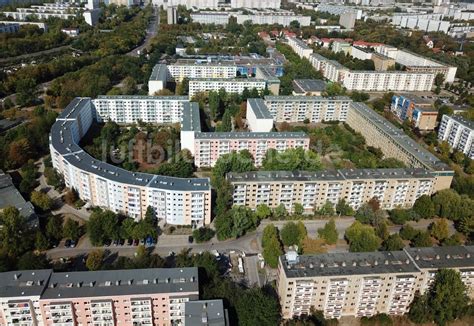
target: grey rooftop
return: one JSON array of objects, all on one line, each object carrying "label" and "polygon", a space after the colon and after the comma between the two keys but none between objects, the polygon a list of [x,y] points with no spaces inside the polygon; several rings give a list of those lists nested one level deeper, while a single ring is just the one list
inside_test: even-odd
[{"label": "grey rooftop", "polygon": [[210,184],[208,178],[181,178],[149,174],[148,173],[132,172],[94,158],[84,151],[76,142],[73,138],[72,127],[81,110],[93,110],[90,98],[75,98],[63,111],[56,122],[52,125],[50,136],[50,143],[56,152],[61,154],[68,163],[82,170],[114,182],[139,186],[171,190],[196,191],[210,191]]},{"label": "grey rooftop", "polygon": [[458,268],[469,267],[474,269],[474,246],[444,246],[442,247],[407,248],[404,249],[412,258],[415,263],[419,268],[424,269]]},{"label": "grey rooftop", "polygon": [[184,325],[200,326],[198,325],[207,326],[224,326],[227,324],[226,317],[222,300],[201,300],[197,301],[189,301],[185,303],[185,309],[184,313],[185,317]]},{"label": "grey rooftop", "polygon": [[52,273],[52,270],[27,270],[6,272],[0,273],[0,297],[17,297],[40,296],[43,292],[47,284]]},{"label": "grey rooftop", "polygon": [[289,264],[285,256],[279,256],[285,273],[288,278],[324,277],[350,276],[359,275],[388,274],[403,273],[403,274],[420,272],[405,251],[389,251],[387,252],[340,253],[336,253],[313,255],[303,255],[298,257],[298,261],[293,264]]},{"label": "grey rooftop", "polygon": [[160,96],[140,95],[99,95],[96,99],[92,100],[94,102],[98,100],[137,100],[158,101],[182,101],[189,102],[189,100],[188,96]]},{"label": "grey rooftop", "polygon": [[156,64],[153,69],[150,77],[149,80],[153,80],[166,81],[167,79],[168,69],[166,65],[164,64]]},{"label": "grey rooftop", "polygon": [[200,132],[201,130],[200,115],[199,108],[199,104],[195,102],[188,102],[183,104],[183,113],[182,117],[181,130],[184,131],[191,131]]},{"label": "grey rooftop", "polygon": [[401,130],[397,128],[387,120],[361,102],[353,102],[351,105],[351,109],[357,111],[360,116],[369,121],[380,131],[384,133],[387,137],[391,138],[394,143],[398,144],[403,150],[411,155],[428,168],[435,170],[450,170],[448,166],[408,136]]},{"label": "grey rooftop", "polygon": [[249,104],[257,119],[269,119],[273,120],[273,118],[268,109],[263,99],[259,98],[251,98],[247,100],[247,104],[248,106]]},{"label": "grey rooftop", "polygon": [[468,120],[459,115],[451,115],[453,116],[448,116],[457,122],[458,123],[472,130],[474,130],[474,121]]},{"label": "grey rooftop", "polygon": [[52,273],[50,280],[42,296],[43,299],[73,298],[84,297],[93,297],[127,295],[144,295],[158,293],[186,293],[199,291],[198,274],[198,269],[194,267],[189,268],[180,268],[160,269],[156,268],[144,269],[120,270],[96,271]]},{"label": "grey rooftop", "polygon": [[278,96],[268,95],[270,96],[265,96],[265,101],[268,102],[284,101],[285,102],[289,101],[292,102],[324,102],[339,101],[352,102],[352,101],[349,97],[345,96],[324,97],[322,96]]},{"label": "grey rooftop", "polygon": [[433,177],[431,173],[424,169],[408,169],[400,168],[398,169],[345,169],[337,170],[307,171],[256,171],[237,173],[227,173],[227,179],[231,182],[294,182],[329,181],[367,179],[376,179],[380,180],[397,179],[425,178],[429,179]]},{"label": "grey rooftop", "polygon": [[207,133],[196,133],[195,139],[199,139],[203,140],[208,139],[239,139],[243,140],[252,139],[310,139],[304,132],[209,132]]},{"label": "grey rooftop", "polygon": [[300,93],[313,92],[321,92],[325,90],[327,85],[325,81],[317,79],[297,79],[293,81],[293,87],[295,91],[296,92]]}]

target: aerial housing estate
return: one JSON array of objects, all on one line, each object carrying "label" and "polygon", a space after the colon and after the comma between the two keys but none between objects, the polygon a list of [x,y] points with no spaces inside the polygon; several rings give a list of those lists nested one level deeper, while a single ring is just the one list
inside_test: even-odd
[{"label": "aerial housing estate", "polygon": [[[406,67],[406,71],[388,71],[383,69],[376,71],[359,71],[351,70],[334,60],[331,60],[317,53],[313,53],[312,49],[302,41],[293,37],[288,37],[288,44],[300,57],[307,58],[316,70],[321,71],[324,77],[333,82],[340,82],[347,90],[370,91],[430,91],[433,86],[435,77],[438,73],[443,74],[446,82],[453,82],[456,73],[457,67],[450,67],[430,59],[425,58],[397,48],[381,44],[372,48],[377,55],[374,59],[380,67],[387,58]],[[354,47],[354,53],[362,52],[358,47]],[[347,44],[347,48],[350,54],[350,44]],[[374,56],[370,53],[370,60]]]},{"label": "aerial housing estate", "polygon": [[474,246],[443,247],[409,248],[399,251],[352,253],[336,253],[298,256],[295,252],[289,252],[279,259],[277,284],[283,318],[287,319],[309,314],[312,308],[322,311],[326,318],[339,318],[344,316],[369,317],[379,313],[394,315],[403,315],[409,311],[409,307],[416,293],[424,293],[432,283],[436,272],[440,269],[448,268],[459,271],[470,298],[474,298]]},{"label": "aerial housing estate", "polygon": [[438,139],[441,141],[446,141],[452,148],[460,151],[466,155],[471,159],[474,159],[474,123],[458,115],[443,115],[442,119],[439,126],[438,133]]},{"label": "aerial housing estate", "polygon": [[197,268],[174,268],[160,269],[145,269],[109,271],[57,272],[50,270],[24,270],[0,273],[0,325],[60,325],[64,326],[87,325],[195,325],[196,316],[220,326],[228,325],[221,300],[199,300],[199,284]]}]

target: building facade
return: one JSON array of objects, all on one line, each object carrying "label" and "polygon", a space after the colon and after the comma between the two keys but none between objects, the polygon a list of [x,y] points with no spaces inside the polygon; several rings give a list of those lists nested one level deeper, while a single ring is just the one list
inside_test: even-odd
[{"label": "building facade", "polygon": [[454,173],[449,167],[428,151],[422,147],[416,142],[387,120],[362,103],[354,102],[351,105],[346,122],[350,127],[363,135],[366,141],[367,145],[380,148],[385,157],[395,158],[403,162],[408,166],[412,168],[421,168],[430,171],[435,177],[435,181],[433,185],[433,192],[449,188],[451,184]]},{"label": "building facade", "polygon": [[194,162],[197,167],[213,167],[218,159],[223,155],[244,150],[249,151],[253,158],[255,166],[261,166],[266,154],[269,149],[274,149],[280,152],[287,150],[301,147],[305,150],[309,150],[309,138],[305,133],[299,132],[290,133],[282,132],[214,132],[210,133],[196,133],[194,140]]},{"label": "building facade", "polygon": [[228,173],[227,178],[233,187],[233,204],[245,206],[255,210],[259,204],[264,204],[271,208],[275,208],[283,204],[288,211],[293,211],[295,204],[301,204],[307,213],[311,213],[330,202],[334,207],[339,201],[344,199],[352,208],[356,209],[373,198],[377,198],[383,209],[391,209],[399,207],[407,208],[412,207],[416,199],[423,195],[432,195],[434,188],[435,177],[430,172],[423,169],[355,169],[332,171],[328,170],[317,172],[295,171],[261,171],[241,173]]},{"label": "building facade", "polygon": [[474,246],[459,246],[455,247],[411,248],[401,251],[358,253],[337,253],[299,256],[294,252],[290,252],[285,256],[280,256],[277,278],[277,284],[283,318],[287,319],[310,314],[311,308],[323,311],[325,318],[339,318],[344,316],[369,317],[379,313],[391,315],[402,315],[408,312],[410,304],[417,292],[424,293],[432,282],[437,270],[447,268],[457,270],[468,290],[467,294],[472,298],[474,293]]},{"label": "building facade", "polygon": [[417,128],[421,131],[431,131],[436,127],[438,111],[432,107],[432,102],[415,96],[402,94],[404,95],[393,95],[390,110],[402,121],[407,120],[412,123],[413,127]]},{"label": "building facade", "polygon": [[81,325],[123,325],[127,326],[138,325],[184,325],[186,303],[199,299],[198,268],[172,268],[170,269],[142,269],[134,270],[71,272],[57,273],[50,270],[33,270],[1,273],[0,325],[37,325],[41,326],[54,325],[68,326]]},{"label": "building facade", "polygon": [[65,109],[51,128],[50,139],[50,149],[53,166],[64,178],[66,186],[77,191],[81,199],[93,206],[103,207],[112,211],[125,214],[137,220],[143,218],[148,206],[153,207],[157,218],[165,220],[169,224],[200,226],[209,224],[211,217],[211,193],[209,179],[191,178],[176,178],[129,171],[93,158],[78,145],[80,141],[96,119],[98,114],[90,98],[75,98]]},{"label": "building facade", "polygon": [[259,91],[263,91],[267,88],[267,83],[264,79],[250,78],[239,78],[225,79],[215,78],[211,79],[203,78],[192,78],[189,82],[189,98],[200,92],[218,91],[223,88],[228,93],[236,93],[241,94],[245,89],[249,90],[256,89]]},{"label": "building facade", "polygon": [[293,50],[296,53],[302,58],[310,59],[309,58],[312,53],[313,53],[313,49],[308,46],[305,42],[295,37],[289,37],[288,40],[288,44]]},{"label": "building facade", "polygon": [[445,141],[454,149],[461,151],[471,159],[474,159],[474,123],[465,119],[460,116],[454,115],[453,116],[443,115],[439,128],[438,133],[438,139],[441,141]]},{"label": "building facade", "polygon": [[359,71],[351,70],[346,73],[342,83],[348,90],[369,91],[430,91],[434,82],[435,74],[424,72],[390,71]]}]

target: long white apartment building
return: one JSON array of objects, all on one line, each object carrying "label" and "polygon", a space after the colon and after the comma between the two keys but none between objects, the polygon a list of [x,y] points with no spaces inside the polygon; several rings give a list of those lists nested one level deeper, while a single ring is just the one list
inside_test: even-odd
[{"label": "long white apartment building", "polygon": [[267,83],[264,79],[250,78],[234,78],[230,79],[214,78],[211,79],[207,78],[192,78],[189,82],[189,98],[200,92],[218,91],[223,88],[228,93],[236,93],[241,94],[245,89],[249,90],[253,89],[257,89],[259,91],[263,91],[267,88]]},{"label": "long white apartment building", "polygon": [[152,0],[153,5],[158,6],[163,6],[165,10],[169,7],[186,6],[187,9],[191,9],[194,7],[200,9],[217,9],[219,6],[219,0]]},{"label": "long white apartment building", "polygon": [[349,90],[368,91],[378,91],[382,92],[391,91],[431,91],[435,77],[434,73],[420,72],[396,71],[359,71],[349,70],[344,74],[344,78],[342,85]]},{"label": "long white apartment building", "polygon": [[333,82],[344,82],[345,76],[350,70],[338,62],[334,60],[327,59],[327,58],[317,53],[312,53],[309,57],[310,62],[314,68],[322,73],[325,78]]},{"label": "long white apartment building", "polygon": [[82,9],[69,3],[46,3],[43,5],[33,5],[27,8],[18,8],[13,12],[4,11],[2,12],[5,16],[15,18],[13,19],[23,21],[30,17],[35,17],[39,19],[47,19],[52,18],[69,19],[75,17],[77,13]]},{"label": "long white apartment building", "polygon": [[271,208],[275,208],[283,204],[288,211],[293,211],[295,204],[302,204],[306,213],[311,213],[320,208],[328,202],[335,206],[339,201],[344,199],[352,208],[357,209],[363,204],[369,201],[374,197],[378,199],[383,209],[391,209],[399,207],[407,208],[412,207],[416,199],[423,195],[431,195],[434,191],[435,176],[430,172],[424,169],[398,169],[364,169],[328,170],[315,172],[303,171],[260,171],[241,173],[227,173],[227,180],[233,185],[233,205],[240,205],[255,209],[262,203]]},{"label": "long white apartment building", "polygon": [[408,166],[412,168],[421,168],[430,171],[435,177],[434,187],[433,192],[449,188],[453,177],[454,173],[449,167],[423,147],[386,119],[368,107],[363,103],[353,102],[350,107],[346,122],[350,127],[364,136],[367,145],[380,148],[385,157],[395,158],[403,162]]},{"label": "long white apartment building", "polygon": [[229,22],[230,14],[226,12],[210,11],[201,11],[199,12],[195,12],[190,14],[192,21],[197,23],[204,24],[210,24],[221,25],[226,26]]},{"label": "long white apartment building", "polygon": [[180,123],[183,115],[184,107],[189,104],[189,100],[187,96],[101,96],[92,100],[96,113],[96,120],[99,122],[105,122],[109,120],[113,121],[119,124],[131,124],[140,121],[147,123],[156,123],[163,124]]},{"label": "long white apartment building", "polygon": [[170,6],[180,6],[178,5],[186,6],[187,9],[191,9],[195,8],[200,9],[213,9],[228,8],[229,6],[234,9],[243,8],[254,8],[258,9],[273,8],[280,8],[281,4],[281,0],[261,0],[257,1],[251,0],[233,0],[228,1],[210,0],[152,0],[153,5],[159,6],[163,6],[165,9]]},{"label": "long white apartment building", "polygon": [[442,32],[447,33],[451,25],[450,21],[444,21],[441,14],[397,14],[392,16],[391,23],[392,24],[402,28],[417,30],[421,30],[429,32]]},{"label": "long white apartment building", "polygon": [[213,167],[219,158],[226,154],[246,150],[252,155],[255,166],[261,166],[266,154],[269,149],[274,149],[278,152],[282,152],[289,149],[300,148],[308,151],[310,141],[309,136],[302,132],[210,132],[208,133],[196,133],[194,137],[194,162],[197,167]]},{"label": "long white apartment building", "polygon": [[[50,150],[53,166],[64,178],[67,187],[76,189],[80,198],[91,205],[101,207],[119,213],[125,214],[137,220],[143,218],[148,206],[153,207],[157,218],[165,220],[167,224],[202,226],[210,223],[211,215],[211,193],[209,179],[203,178],[178,178],[135,172],[131,172],[92,157],[80,147],[79,143],[99,114],[90,98],[75,98],[63,111],[51,128],[50,139]],[[191,104],[184,105],[183,111],[191,110]]]},{"label": "long white apartment building", "polygon": [[452,148],[462,152],[466,155],[471,159],[474,159],[474,122],[463,118],[463,117],[456,115],[451,116],[443,115],[442,119],[439,126],[438,135],[438,139],[441,141],[446,141]]},{"label": "long white apartment building", "polygon": [[248,99],[247,104],[247,122],[250,130],[255,131],[270,131],[273,127],[273,122],[281,123],[282,122],[295,123],[307,121],[312,123],[316,123],[326,121],[346,121],[351,99],[347,97],[295,96],[265,96],[265,99]]},{"label": "long white apartment building", "polygon": [[288,44],[293,50],[296,53],[302,58],[310,59],[309,58],[312,53],[313,53],[313,49],[310,47],[303,41],[294,37],[289,37],[288,40]]},{"label": "long white apartment building", "polygon": [[399,251],[352,253],[336,253],[299,256],[292,251],[279,258],[277,284],[283,318],[287,319],[311,314],[311,309],[321,310],[326,318],[340,318],[345,316],[360,317],[368,317],[382,313],[390,315],[403,315],[407,313],[416,292],[425,293],[433,281],[437,271],[446,268],[458,271],[467,289],[467,296],[474,298],[474,246],[462,246],[444,247],[410,248]]},{"label": "long white apartment building", "polygon": [[268,8],[272,9],[276,9],[281,7],[281,0],[261,0],[257,1],[251,0],[230,0],[231,8],[237,9],[235,8],[247,8],[264,9]]},{"label": "long white apartment building", "polygon": [[449,66],[429,58],[424,57],[410,52],[406,50],[398,49],[388,45],[382,45],[374,48],[375,51],[381,54],[393,59],[401,65],[405,66],[407,72],[416,73],[430,73],[434,75],[440,73],[444,75],[445,79],[444,81],[450,83],[454,82],[455,77],[457,70],[457,66]]},{"label": "long white apartment building", "polygon": [[262,11],[252,10],[250,14],[244,14],[240,13],[235,15],[238,24],[242,24],[249,20],[252,24],[259,25],[272,25],[276,24],[285,26],[289,26],[291,22],[296,21],[302,26],[310,26],[311,22],[311,17],[309,16],[296,15],[292,12],[288,11]]}]

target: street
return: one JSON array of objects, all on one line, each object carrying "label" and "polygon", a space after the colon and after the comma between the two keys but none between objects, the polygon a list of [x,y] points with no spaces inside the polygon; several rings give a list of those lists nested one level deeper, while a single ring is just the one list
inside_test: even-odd
[{"label": "street", "polygon": [[153,38],[156,34],[158,30],[160,22],[160,17],[158,7],[154,6],[154,13],[149,25],[146,31],[146,36],[141,45],[138,46],[129,52],[128,51],[127,55],[137,57],[143,52],[143,49],[148,48],[149,44],[150,45]]}]

